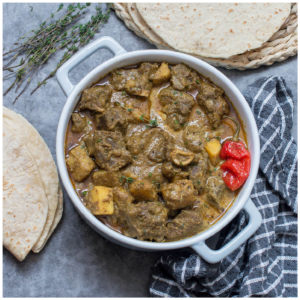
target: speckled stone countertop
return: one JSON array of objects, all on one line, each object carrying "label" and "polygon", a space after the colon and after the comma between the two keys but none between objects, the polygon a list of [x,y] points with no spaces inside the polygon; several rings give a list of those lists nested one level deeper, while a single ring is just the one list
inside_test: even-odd
[{"label": "speckled stone countertop", "polygon": [[[151,268],[163,253],[159,252],[140,252],[127,249],[107,241],[90,228],[76,212],[66,192],[64,192],[64,214],[62,220],[49,241],[40,254],[30,253],[24,262],[20,263],[4,248],[3,253],[3,297],[149,297],[149,283],[151,275]],[[56,130],[58,122],[66,98],[55,78],[51,79],[32,96],[28,95],[32,88],[53,70],[60,58],[59,54],[54,56],[39,72],[32,82],[31,86],[14,105],[12,103],[16,95],[13,90],[4,97],[3,104],[26,118],[39,132],[49,147],[56,161],[55,144]],[[50,13],[56,11],[59,4],[55,3],[34,4],[26,3],[4,3],[3,8],[3,33],[4,47],[9,48],[19,37],[37,26],[49,17]],[[293,134],[297,140],[297,57],[292,57],[281,63],[276,63],[272,66],[245,71],[219,69],[242,91],[259,77],[267,77],[271,75],[277,75],[282,76],[293,93],[295,106]],[[102,36],[111,36],[128,51],[147,49],[154,49],[155,47],[137,36],[120,21],[113,11],[108,23],[95,35],[94,40]],[[70,73],[71,82],[75,84],[95,67],[113,56],[106,50],[101,50],[93,55]],[[91,4],[81,22],[86,21],[90,18],[95,4]],[[10,85],[12,81],[6,80],[3,85],[3,91]],[[190,248],[168,252],[173,253],[190,251]],[[212,246],[217,238],[211,238]]]}]

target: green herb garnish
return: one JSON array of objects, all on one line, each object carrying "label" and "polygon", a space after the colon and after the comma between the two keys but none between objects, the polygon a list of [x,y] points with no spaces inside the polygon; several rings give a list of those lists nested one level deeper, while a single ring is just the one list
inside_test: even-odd
[{"label": "green herb garnish", "polygon": [[144,118],[145,114],[142,114],[140,117],[140,119],[144,122],[143,116]]},{"label": "green herb garnish", "polygon": [[221,140],[219,136],[217,136],[216,139],[218,139],[220,141]]},{"label": "green herb garnish", "polygon": [[97,142],[101,142],[101,139],[97,139]]},{"label": "green herb garnish", "polygon": [[201,184],[201,183],[198,179],[197,182],[200,186]]},{"label": "green herb garnish", "polygon": [[87,191],[83,191],[85,192],[82,192],[82,196],[85,197],[87,195]]},{"label": "green herb garnish", "polygon": [[177,124],[180,122],[177,120],[175,120],[174,123]]},{"label": "green herb garnish", "polygon": [[209,141],[209,138],[206,138],[207,141]]},{"label": "green herb garnish", "polygon": [[175,102],[173,103],[176,104],[179,102],[177,101]]},{"label": "green herb garnish", "polygon": [[150,171],[149,176],[150,179],[152,175],[152,174]]},{"label": "green herb garnish", "polygon": [[132,157],[135,159],[137,159],[137,156]]},{"label": "green herb garnish", "polygon": [[124,179],[128,182],[126,183],[132,183],[134,181],[133,178],[124,176],[123,174],[120,179],[120,183],[121,182],[123,178]]},{"label": "green herb garnish", "polygon": [[123,91],[122,94],[122,96],[125,96],[126,94],[127,93]]},{"label": "green herb garnish", "polygon": [[133,111],[133,109],[129,108],[126,110],[129,112]]},{"label": "green herb garnish", "polygon": [[119,72],[115,72],[119,75],[123,75],[123,74]]},{"label": "green herb garnish", "polygon": [[173,95],[174,93],[174,95],[178,94],[178,91],[174,91]]},{"label": "green herb garnish", "polygon": [[201,112],[198,110],[196,110],[197,114],[200,115],[201,115]]},{"label": "green herb garnish", "polygon": [[83,144],[81,147],[82,149],[86,147],[84,146]]},{"label": "green herb garnish", "polygon": [[195,81],[197,82],[195,83],[200,84],[200,81],[198,80]]}]

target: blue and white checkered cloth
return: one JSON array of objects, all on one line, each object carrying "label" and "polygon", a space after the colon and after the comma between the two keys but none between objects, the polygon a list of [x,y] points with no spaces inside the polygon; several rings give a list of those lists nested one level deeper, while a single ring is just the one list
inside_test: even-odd
[{"label": "blue and white checkered cloth", "polygon": [[[291,134],[293,122],[293,103],[291,91],[287,88],[284,80],[276,75],[271,77],[259,79],[254,83],[247,87],[243,93],[255,117],[259,132],[261,147],[260,169],[251,195],[251,199],[259,210],[263,219],[262,224],[255,234],[235,251],[219,263],[213,265],[206,262],[196,254],[176,255],[163,256],[154,267],[150,290],[151,297],[197,297],[201,296],[230,297],[248,297],[252,296],[269,297],[297,297],[297,198],[298,194],[297,185],[297,146]],[[237,217],[226,227],[222,230],[217,248],[223,247],[247,225],[247,216],[242,210]]]}]

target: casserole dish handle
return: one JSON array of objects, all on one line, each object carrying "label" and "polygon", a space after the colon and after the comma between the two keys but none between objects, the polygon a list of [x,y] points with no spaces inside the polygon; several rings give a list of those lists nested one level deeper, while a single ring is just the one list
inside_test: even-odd
[{"label": "casserole dish handle", "polygon": [[98,39],[85,47],[80,51],[68,60],[61,66],[57,72],[56,76],[58,81],[66,96],[70,95],[74,88],[74,85],[70,81],[69,76],[69,72],[73,69],[79,64],[90,56],[97,51],[101,49],[107,49],[116,56],[127,53],[127,51],[119,44],[115,40],[107,36],[105,36]]},{"label": "casserole dish handle", "polygon": [[257,230],[260,226],[262,222],[262,218],[261,215],[251,199],[248,200],[243,208],[249,216],[249,222],[247,226],[235,237],[228,243],[220,249],[215,251],[209,248],[205,243],[205,241],[202,241],[192,246],[193,249],[205,260],[210,263],[216,263],[220,261],[234,251],[241,245],[247,241]]}]

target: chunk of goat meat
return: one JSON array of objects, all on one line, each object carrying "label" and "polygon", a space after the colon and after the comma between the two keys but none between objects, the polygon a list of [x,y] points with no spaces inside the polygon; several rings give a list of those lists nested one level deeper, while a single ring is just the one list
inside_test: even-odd
[{"label": "chunk of goat meat", "polygon": [[126,128],[128,124],[128,118],[130,118],[130,113],[128,112],[124,109],[120,107],[110,107],[112,108],[107,108],[105,112],[102,114],[97,114],[95,117],[97,128],[99,129],[111,131],[119,130],[120,131],[124,131]]},{"label": "chunk of goat meat", "polygon": [[77,133],[84,131],[87,125],[87,122],[86,117],[82,117],[79,113],[72,113],[71,117],[72,119],[72,124],[73,122],[71,129],[72,132]]},{"label": "chunk of goat meat", "polygon": [[158,98],[162,106],[162,112],[166,114],[167,117],[166,122],[169,126],[175,130],[179,130],[183,128],[184,124],[187,122],[189,114],[194,104],[194,100],[192,96],[184,92],[179,92],[171,87],[166,88],[161,90],[158,96]]},{"label": "chunk of goat meat", "polygon": [[207,141],[206,140],[203,129],[198,126],[194,125],[190,125],[185,128],[183,134],[183,140],[186,146],[186,148],[195,153],[200,153],[198,152],[204,151],[204,145],[205,147]]},{"label": "chunk of goat meat", "polygon": [[131,155],[126,149],[124,138],[120,132],[113,132],[101,130],[95,131],[93,136],[89,135],[85,136],[84,140],[88,147],[89,154],[95,157],[95,161],[100,168],[110,171],[116,171],[125,166],[132,161]]},{"label": "chunk of goat meat", "polygon": [[219,211],[223,210],[222,209],[220,205],[220,202],[222,198],[222,196],[227,188],[224,182],[221,177],[217,176],[219,177],[212,177],[208,178],[206,185],[207,201],[214,207]]},{"label": "chunk of goat meat", "polygon": [[203,194],[205,191],[206,184],[207,178],[208,166],[207,161],[202,160],[198,162],[199,163],[195,166],[192,166],[189,171],[189,178],[193,183],[194,188],[198,190],[200,194]]},{"label": "chunk of goat meat", "polygon": [[153,241],[162,242],[167,232],[166,224],[168,217],[168,210],[161,202],[155,201],[157,202],[140,202],[136,204],[128,204],[128,212],[126,216],[127,223],[128,227],[124,232],[125,235],[140,240],[149,240]]},{"label": "chunk of goat meat", "polygon": [[210,123],[214,127],[212,128],[216,128],[220,125],[223,116],[229,113],[229,106],[227,102],[224,97],[224,92],[223,90],[208,83],[202,82],[199,89],[199,93],[197,95],[197,99],[200,106],[204,109],[206,113]]},{"label": "chunk of goat meat", "polygon": [[165,158],[166,138],[162,129],[158,128],[151,128],[153,129],[148,129],[142,132],[137,132],[130,136],[127,140],[127,146],[131,154],[135,155],[143,152],[150,160],[157,162],[162,162]]},{"label": "chunk of goat meat", "polygon": [[171,72],[172,78],[171,76],[171,81],[174,89],[181,90],[191,90],[197,88],[200,79],[198,74],[190,68],[184,64],[177,64],[172,68]]},{"label": "chunk of goat meat", "polygon": [[193,204],[196,199],[197,191],[194,189],[193,184],[191,180],[180,180],[173,183],[168,184],[163,187],[162,192],[163,198],[166,203],[167,207],[174,210],[186,207]]},{"label": "chunk of goat meat", "polygon": [[199,210],[182,210],[172,221],[167,224],[168,234],[167,232],[166,238],[172,240],[179,239],[188,237],[194,235],[199,232],[201,228],[203,223],[203,219],[201,214]]},{"label": "chunk of goat meat", "polygon": [[79,106],[79,111],[86,110],[91,110],[99,113],[103,113],[105,110],[106,103],[109,101],[112,93],[112,89],[107,85],[103,85],[101,86],[97,86],[87,89],[84,90],[82,94]]},{"label": "chunk of goat meat", "polygon": [[120,180],[121,176],[120,172],[117,171],[115,172],[103,170],[99,170],[94,172],[93,171],[92,177],[93,181],[96,186],[100,186],[111,187],[119,186],[121,185]]},{"label": "chunk of goat meat", "polygon": [[173,163],[179,166],[186,166],[192,162],[195,156],[196,155],[192,152],[188,151],[184,151],[180,149],[176,148],[170,154],[171,159]]},{"label": "chunk of goat meat", "polygon": [[113,190],[114,211],[114,213],[110,218],[113,222],[115,224],[119,224],[123,226],[127,225],[126,217],[128,210],[128,204],[133,203],[134,199],[130,193],[125,189],[121,187],[114,187]]}]

